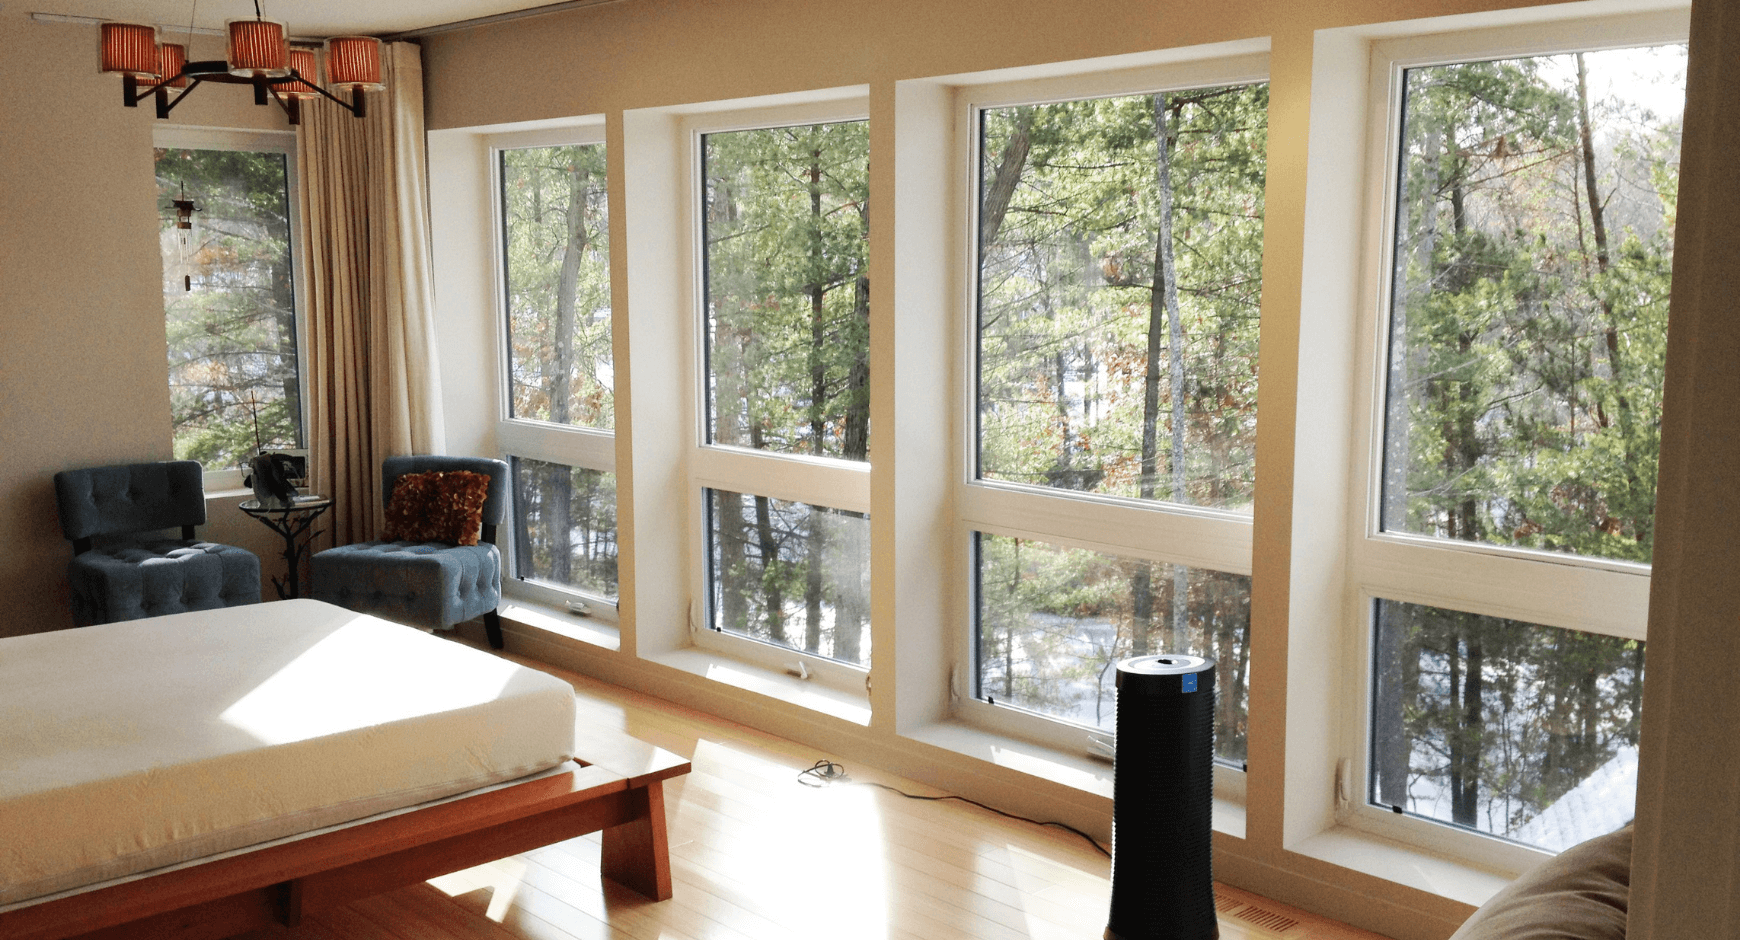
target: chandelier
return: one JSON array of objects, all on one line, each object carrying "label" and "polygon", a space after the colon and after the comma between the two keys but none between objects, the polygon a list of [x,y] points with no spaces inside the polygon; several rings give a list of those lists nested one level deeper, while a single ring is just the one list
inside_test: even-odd
[{"label": "chandelier", "polygon": [[226,59],[187,62],[187,45],[160,41],[157,26],[112,22],[100,24],[100,71],[121,76],[124,81],[124,104],[133,108],[148,97],[154,98],[157,119],[165,119],[182,100],[203,82],[252,85],[256,106],[274,101],[285,110],[291,125],[300,124],[300,100],[319,96],[331,100],[360,118],[366,116],[365,92],[382,90],[380,40],[369,36],[333,37],[323,44],[326,85],[351,92],[349,102],[318,84],[317,48],[289,45],[285,23],[263,18],[255,1],[255,18],[226,21]]}]

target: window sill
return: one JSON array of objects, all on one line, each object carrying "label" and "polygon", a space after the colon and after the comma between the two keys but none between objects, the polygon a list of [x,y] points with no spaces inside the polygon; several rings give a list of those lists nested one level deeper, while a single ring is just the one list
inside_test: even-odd
[{"label": "window sill", "polygon": [[[1113,765],[1029,742],[1013,739],[958,722],[938,722],[906,732],[904,737],[1110,800],[1113,796]],[[1245,839],[1246,811],[1241,803],[1216,796],[1213,802],[1213,828],[1215,832],[1238,839]]]},{"label": "window sill", "polygon": [[245,500],[254,498],[255,494],[252,488],[240,487],[205,492],[204,497],[207,501],[236,499]]},{"label": "window sill", "polygon": [[1292,852],[1478,908],[1513,880],[1511,876],[1477,867],[1471,863],[1339,824],[1287,848]]},{"label": "window sill", "polygon": [[620,650],[621,643],[619,631],[611,625],[569,613],[565,609],[520,598],[504,597],[498,611],[502,619],[523,627],[555,634],[592,646],[615,652]]},{"label": "window sill", "polygon": [[870,725],[872,710],[866,693],[841,690],[810,680],[805,680],[703,649],[691,647],[649,657],[649,661],[737,688],[866,727]]}]

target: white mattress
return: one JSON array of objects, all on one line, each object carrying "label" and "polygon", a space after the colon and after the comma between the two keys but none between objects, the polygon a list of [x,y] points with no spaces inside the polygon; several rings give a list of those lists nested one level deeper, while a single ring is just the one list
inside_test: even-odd
[{"label": "white mattress", "polygon": [[355,819],[534,773],[571,758],[574,739],[573,689],[556,678],[415,630],[308,599],[0,639],[0,905]]}]

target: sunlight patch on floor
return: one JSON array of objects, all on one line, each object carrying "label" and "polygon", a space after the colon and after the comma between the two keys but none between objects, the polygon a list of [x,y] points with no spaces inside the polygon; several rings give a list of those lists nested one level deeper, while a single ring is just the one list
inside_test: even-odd
[{"label": "sunlight patch on floor", "polygon": [[881,812],[873,788],[840,784],[820,789],[799,784],[795,768],[704,739],[698,743],[694,760],[698,773],[710,772],[752,787],[766,798],[749,808],[762,837],[733,846],[733,865],[757,873],[756,900],[771,907],[793,911],[789,921],[828,924],[830,936],[882,940],[890,935],[887,861]]}]

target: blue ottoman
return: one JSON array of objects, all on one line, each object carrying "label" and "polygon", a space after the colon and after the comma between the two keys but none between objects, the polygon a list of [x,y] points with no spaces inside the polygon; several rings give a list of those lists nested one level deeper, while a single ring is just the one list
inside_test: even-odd
[{"label": "blue ottoman", "polygon": [[500,599],[501,557],[496,545],[457,546],[435,542],[364,542],[334,548],[314,554],[311,563],[314,598],[352,610],[363,611],[405,624],[444,629],[495,610]]}]

